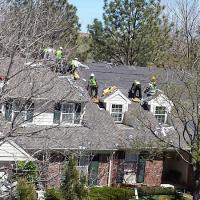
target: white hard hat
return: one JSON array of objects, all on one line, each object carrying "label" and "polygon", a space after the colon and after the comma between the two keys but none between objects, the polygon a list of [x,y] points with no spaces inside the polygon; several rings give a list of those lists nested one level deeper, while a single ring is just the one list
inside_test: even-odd
[{"label": "white hard hat", "polygon": [[73,59],[78,60],[77,56],[76,58]]},{"label": "white hard hat", "polygon": [[90,77],[91,75],[91,77],[95,76],[94,73],[91,73]]},{"label": "white hard hat", "polygon": [[60,47],[58,48],[62,50],[64,48]]}]

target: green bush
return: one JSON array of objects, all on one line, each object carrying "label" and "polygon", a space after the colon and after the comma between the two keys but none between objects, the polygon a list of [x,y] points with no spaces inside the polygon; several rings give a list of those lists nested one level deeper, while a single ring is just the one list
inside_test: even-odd
[{"label": "green bush", "polygon": [[138,189],[138,195],[141,196],[157,195],[173,195],[175,192],[176,191],[172,188],[155,187],[145,187],[147,186],[139,188]]},{"label": "green bush", "polygon": [[134,191],[130,189],[115,188],[107,187],[93,187],[95,188],[91,188],[89,194],[89,199],[92,200],[127,200],[131,199],[134,195]]},{"label": "green bush", "polygon": [[37,196],[36,192],[35,187],[32,183],[28,183],[27,179],[25,178],[19,178],[17,181],[17,194],[18,198],[16,199],[25,200],[37,200]]},{"label": "green bush", "polygon": [[64,200],[62,193],[60,190],[54,188],[50,188],[48,189],[47,190],[45,196],[46,196],[46,200]]}]

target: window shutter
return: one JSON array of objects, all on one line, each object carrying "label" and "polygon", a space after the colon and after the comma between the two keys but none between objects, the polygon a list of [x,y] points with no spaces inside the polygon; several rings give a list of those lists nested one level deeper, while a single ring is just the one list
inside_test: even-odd
[{"label": "window shutter", "polygon": [[5,109],[5,118],[7,121],[11,121],[12,115],[12,103],[10,102],[6,102]]},{"label": "window shutter", "polygon": [[76,103],[75,106],[75,113],[74,124],[80,124],[81,110],[81,103]]},{"label": "window shutter", "polygon": [[28,103],[27,117],[27,121],[29,122],[33,122],[34,112],[34,103],[31,102],[30,105]]},{"label": "window shutter", "polygon": [[54,107],[54,114],[53,123],[57,123],[56,124],[60,123],[61,109],[61,104],[60,103],[56,103]]}]

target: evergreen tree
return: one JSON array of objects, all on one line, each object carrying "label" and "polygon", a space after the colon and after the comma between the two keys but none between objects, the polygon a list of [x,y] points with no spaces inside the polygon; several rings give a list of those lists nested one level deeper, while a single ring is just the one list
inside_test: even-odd
[{"label": "evergreen tree", "polygon": [[163,56],[163,52],[168,45],[169,45],[168,36],[170,29],[166,18],[161,16],[164,7],[161,6],[159,0],[153,0],[149,1],[145,0],[112,0],[110,1],[104,0],[104,8],[103,23],[95,19],[92,25],[89,26],[89,30],[93,43],[91,47],[95,59],[104,59],[109,61],[113,61],[122,64],[126,64],[130,65],[134,64],[145,65],[149,62],[158,63],[159,58]]},{"label": "evergreen tree", "polygon": [[86,179],[83,174],[80,176],[78,171],[76,167],[76,162],[74,157],[72,156],[70,156],[68,162],[69,163],[65,166],[64,173],[64,177],[62,185],[62,189],[63,195],[66,200],[83,200],[87,198],[88,194],[88,192],[86,188],[85,187],[86,183]]},{"label": "evergreen tree", "polygon": [[37,197],[34,185],[32,183],[28,183],[27,179],[25,178],[19,178],[17,181],[17,199],[22,200],[37,200]]}]

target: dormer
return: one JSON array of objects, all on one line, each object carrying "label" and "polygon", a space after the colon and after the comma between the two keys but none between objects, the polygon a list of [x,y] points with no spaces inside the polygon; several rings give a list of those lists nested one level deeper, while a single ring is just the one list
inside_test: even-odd
[{"label": "dormer", "polygon": [[102,102],[103,102],[106,109],[111,115],[112,116],[115,123],[121,123],[123,122],[124,114],[127,110],[128,112],[128,105],[132,103],[131,102],[118,88],[117,90],[113,92],[113,93],[108,96],[103,97]]},{"label": "dormer", "polygon": [[166,124],[167,122],[167,117],[168,115],[171,111],[173,104],[168,98],[168,97],[163,94],[159,94],[154,98],[152,97],[148,100],[147,101],[145,100],[148,104],[149,110],[153,113],[160,124]]}]

